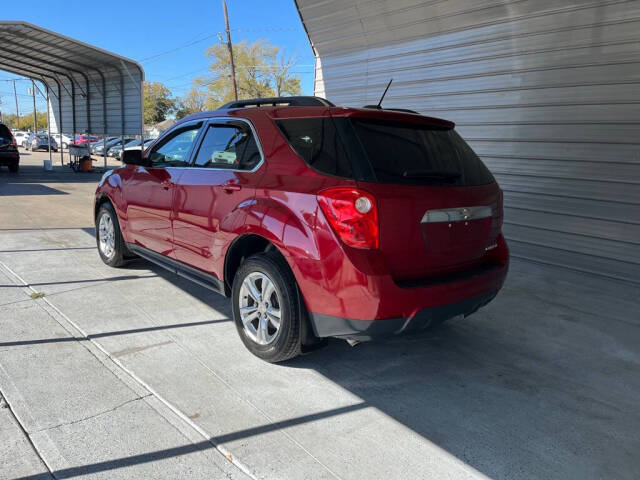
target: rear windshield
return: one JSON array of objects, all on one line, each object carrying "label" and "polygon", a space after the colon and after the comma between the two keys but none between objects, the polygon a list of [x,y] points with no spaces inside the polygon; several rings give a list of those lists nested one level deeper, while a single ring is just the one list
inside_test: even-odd
[{"label": "rear windshield", "polygon": [[413,185],[436,185],[467,186],[488,184],[494,182],[494,178],[485,165],[462,138],[453,130],[436,129],[428,126],[365,119],[331,118],[283,119],[277,123],[292,147],[309,165],[321,172],[336,176],[374,182]]},{"label": "rear windshield", "polygon": [[453,130],[439,130],[424,126],[418,126],[414,124],[400,124],[357,119],[352,121],[353,127],[379,182],[410,184],[445,184],[470,186],[492,183],[494,179],[484,164],[460,136]]},{"label": "rear windshield", "polygon": [[11,133],[7,126],[0,124],[0,137],[9,138],[11,138]]}]

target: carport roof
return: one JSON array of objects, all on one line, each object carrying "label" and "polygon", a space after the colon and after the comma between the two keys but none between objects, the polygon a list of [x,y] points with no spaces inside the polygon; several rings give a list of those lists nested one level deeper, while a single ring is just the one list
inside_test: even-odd
[{"label": "carport roof", "polygon": [[61,124],[66,131],[78,132],[139,134],[142,130],[142,83],[144,79],[144,72],[140,64],[132,60],[32,24],[20,21],[0,21],[0,69],[40,81],[53,90],[50,106],[57,125]]}]

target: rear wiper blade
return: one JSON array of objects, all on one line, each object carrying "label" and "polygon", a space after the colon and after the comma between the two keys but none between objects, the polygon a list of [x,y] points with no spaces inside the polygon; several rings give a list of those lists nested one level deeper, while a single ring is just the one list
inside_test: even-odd
[{"label": "rear wiper blade", "polygon": [[402,175],[403,177],[408,178],[427,178],[448,179],[453,180],[458,178],[462,175],[460,173],[452,171],[430,170],[405,170]]}]

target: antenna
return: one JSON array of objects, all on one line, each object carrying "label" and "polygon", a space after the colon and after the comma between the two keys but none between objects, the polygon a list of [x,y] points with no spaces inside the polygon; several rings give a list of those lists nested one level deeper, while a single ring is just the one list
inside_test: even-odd
[{"label": "antenna", "polygon": [[391,78],[384,91],[377,105],[377,109],[381,109],[381,105],[384,98],[393,80],[392,78]]}]

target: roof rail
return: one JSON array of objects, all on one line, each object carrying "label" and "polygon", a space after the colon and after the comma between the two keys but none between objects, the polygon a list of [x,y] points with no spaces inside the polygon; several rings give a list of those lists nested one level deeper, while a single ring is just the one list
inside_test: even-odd
[{"label": "roof rail", "polygon": [[385,108],[381,107],[378,105],[366,105],[362,108],[370,109],[385,110],[401,112],[406,113],[417,114],[421,114],[418,112],[413,110],[401,108]]},{"label": "roof rail", "polygon": [[331,107],[335,106],[334,104],[324,98],[312,96],[292,96],[288,97],[255,98],[253,99],[233,101],[218,108],[225,109],[249,107],[272,106],[280,106],[284,105],[291,106],[320,106]]}]

